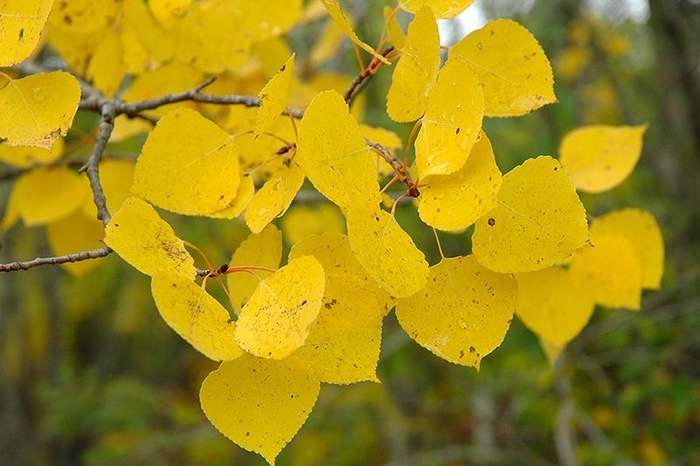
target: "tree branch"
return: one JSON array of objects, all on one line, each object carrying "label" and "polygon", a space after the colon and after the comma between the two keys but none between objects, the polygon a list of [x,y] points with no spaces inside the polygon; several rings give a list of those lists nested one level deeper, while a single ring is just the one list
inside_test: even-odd
[{"label": "tree branch", "polygon": [[104,257],[112,253],[112,249],[105,245],[104,247],[92,250],[59,256],[39,258],[28,261],[17,261],[0,265],[0,272],[9,272],[23,270],[27,270],[36,267],[46,265],[56,265],[77,262]]}]

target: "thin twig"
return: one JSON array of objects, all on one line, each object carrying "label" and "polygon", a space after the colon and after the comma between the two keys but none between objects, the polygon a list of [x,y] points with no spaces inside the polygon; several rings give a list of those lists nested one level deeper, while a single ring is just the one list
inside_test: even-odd
[{"label": "thin twig", "polygon": [[[378,58],[372,58],[372,59],[365,69],[362,70],[344,93],[344,99],[350,107],[354,99],[359,93],[362,88],[366,85],[369,80],[377,71],[383,63]],[[386,58],[395,48],[392,46],[382,51],[382,56]]]},{"label": "thin twig", "polygon": [[77,262],[104,257],[112,253],[112,249],[105,245],[104,247],[87,251],[59,256],[38,258],[28,261],[17,261],[0,265],[0,272],[9,272],[23,270],[45,265],[56,265]]},{"label": "thin twig", "polygon": [[100,181],[99,170],[99,165],[105,149],[114,128],[115,108],[111,101],[106,101],[101,108],[101,118],[99,126],[99,133],[89,159],[79,172],[86,172],[93,194],[93,199],[98,211],[97,217],[106,226],[109,222],[111,216],[107,208],[105,194]]},{"label": "thin twig", "polygon": [[384,147],[381,144],[373,142],[366,138],[365,141],[370,148],[375,149],[378,154],[390,165],[398,177],[399,180],[406,185],[408,194],[411,197],[417,197],[420,195],[416,184],[405,170],[403,162],[395,157]]}]

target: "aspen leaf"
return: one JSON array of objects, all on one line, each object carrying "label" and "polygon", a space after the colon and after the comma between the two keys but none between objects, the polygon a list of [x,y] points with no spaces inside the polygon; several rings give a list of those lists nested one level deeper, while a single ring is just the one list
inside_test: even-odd
[{"label": "aspen leaf", "polygon": [[66,167],[42,167],[24,173],[18,180],[14,188],[15,193],[18,197],[18,206],[19,213],[25,225],[32,226],[50,223],[66,217],[81,207],[89,193],[88,187],[83,178]]},{"label": "aspen leaf", "polygon": [[592,293],[597,303],[610,308],[627,308],[633,310],[639,310],[641,305],[642,283],[642,265],[636,250],[631,241],[624,236],[613,234],[597,233],[592,231],[591,238],[592,246],[584,248],[576,253],[569,269],[574,278]]},{"label": "aspen leaf", "polygon": [[234,339],[235,323],[231,321],[228,311],[201,287],[188,278],[169,270],[161,270],[152,276],[151,289],[156,305],[161,315],[167,324],[186,341],[205,356],[215,361],[232,360],[242,355],[243,351],[239,348]]},{"label": "aspen leaf", "polygon": [[346,103],[337,92],[330,90],[318,94],[306,111],[300,126],[295,160],[318,191],[330,200],[341,207],[347,207],[359,204],[377,204],[379,200],[379,186],[368,148],[355,119],[350,114]]},{"label": "aspen leaf", "polygon": [[[100,162],[100,178],[107,203],[108,212],[115,212],[120,208],[122,204],[129,196],[129,189],[132,184],[134,175],[135,165],[134,161],[121,159],[107,159]],[[93,216],[97,213],[93,198],[86,203],[89,208],[86,213]]]},{"label": "aspen leaf", "polygon": [[444,259],[438,264],[430,268],[429,284],[417,294],[409,298],[398,300],[396,307],[396,315],[401,326],[412,339],[438,356],[452,363],[479,368],[481,359],[490,353],[501,344],[510,325],[517,302],[517,283],[511,276],[490,271],[479,264],[473,256]]},{"label": "aspen leaf", "polygon": [[585,210],[566,172],[558,161],[546,155],[526,161],[505,175],[498,196],[498,206],[477,220],[472,240],[474,254],[482,265],[497,272],[510,273],[532,271],[545,268],[565,260],[588,241],[588,230]]},{"label": "aspen leaf", "polygon": [[99,2],[92,0],[64,0],[55,3],[51,16],[49,18],[49,23],[65,31],[73,33],[86,33],[101,30],[111,22],[117,15],[121,7],[121,1]]},{"label": "aspen leaf", "polygon": [[38,73],[16,80],[10,80],[0,91],[0,138],[9,145],[37,146],[49,149],[60,136],[65,136],[72,123],[80,98],[80,87],[76,79],[67,72],[57,71],[49,73]]},{"label": "aspen leaf", "polygon": [[594,310],[595,304],[592,291],[583,287],[581,283],[573,279],[571,275],[567,270],[556,266],[533,272],[516,274],[518,285],[518,301],[516,314],[525,325],[542,339],[557,347],[562,347],[578,335],[588,322]]},{"label": "aspen leaf", "polygon": [[302,363],[288,359],[280,361],[257,358],[244,354],[235,360],[224,362],[204,380],[200,393],[200,402],[205,415],[220,432],[243,448],[261,454],[270,464],[274,464],[276,456],[296,434],[308,417],[316,402],[320,389],[320,382]]},{"label": "aspen leaf", "polygon": [[245,25],[245,19],[238,4],[238,0],[220,0],[207,2],[193,2],[186,15],[179,19],[173,29],[175,33],[175,56],[179,61],[189,64],[202,72],[218,74],[228,69],[234,69],[244,64],[249,55],[252,39],[249,29]]},{"label": "aspen leaf", "polygon": [[8,144],[0,144],[0,161],[14,166],[26,168],[33,165],[48,164],[57,160],[63,155],[64,143],[62,138],[57,138],[50,150],[43,147],[29,146],[11,146]]},{"label": "aspen leaf", "polygon": [[648,126],[647,125],[619,127],[598,125],[581,128],[571,131],[564,137],[560,149],[560,158],[561,162],[571,175],[577,190],[584,192],[599,193],[612,189],[624,181],[632,172],[640,157],[642,148],[642,137]]},{"label": "aspen leaf", "polygon": [[281,114],[286,107],[291,89],[291,85],[294,75],[294,55],[292,55],[264,87],[258,95],[261,102],[258,112],[255,128],[255,136],[257,137],[262,133],[267,131],[276,118]]},{"label": "aspen leaf", "polygon": [[215,124],[195,111],[179,107],[162,118],[150,134],[137,161],[134,176],[134,182],[131,192],[162,208],[185,215],[206,215],[220,211],[229,206],[236,197],[239,180],[238,156],[232,143],[232,138]]},{"label": "aspen leaf", "polygon": [[123,15],[123,29],[132,29],[135,37],[148,55],[149,61],[162,62],[169,61],[174,55],[174,37],[159,24],[146,3],[140,0],[124,0]]},{"label": "aspen leaf", "polygon": [[94,52],[90,60],[86,73],[86,78],[107,97],[112,97],[119,88],[122,81],[126,73],[126,67],[120,58],[123,53],[122,44],[118,35],[112,31],[105,31]]},{"label": "aspen leaf", "polygon": [[173,26],[177,18],[181,17],[186,13],[192,2],[192,0],[149,0],[148,7],[153,15],[164,27],[169,28]]},{"label": "aspen leaf", "polygon": [[[172,62],[160,66],[152,70],[147,71],[137,76],[133,82],[125,92],[122,98],[127,102],[136,102],[160,97],[164,94],[171,93],[177,93],[186,91],[201,83],[203,77],[201,73],[190,66],[176,62]],[[147,114],[155,116],[162,116],[173,110],[175,107],[185,105],[183,104],[170,104],[148,111]]]},{"label": "aspen leaf", "polygon": [[0,67],[9,67],[24,60],[33,52],[37,45],[53,4],[53,0],[4,0],[0,5],[0,54]]},{"label": "aspen leaf", "polygon": [[[252,266],[276,269],[280,266],[282,254],[282,233],[271,223],[258,233],[249,235],[238,247],[233,254],[229,265],[233,267],[242,266]],[[259,284],[260,280],[268,277],[272,272],[261,270],[254,270],[255,275],[248,273],[235,273],[227,275],[229,293],[235,306],[239,309],[246,303]]]},{"label": "aspen leaf", "polygon": [[286,33],[290,29],[301,19],[303,7],[302,0],[268,0],[264,2],[257,0],[236,0],[235,4],[242,14],[243,23],[253,41],[260,41]]},{"label": "aspen leaf", "polygon": [[509,117],[527,114],[547,104],[556,102],[553,87],[553,75],[550,63],[541,47],[529,31],[514,21],[506,19],[500,19],[487,23],[483,28],[473,32],[450,49],[450,58],[455,56],[460,57],[468,62],[481,83],[485,101],[485,115],[492,117]]},{"label": "aspen leaf", "polygon": [[[102,240],[105,234],[104,225],[93,216],[88,217],[81,210],[77,210],[73,214],[47,226],[47,239],[52,250],[55,255],[65,255],[99,248],[103,246]],[[64,269],[76,277],[81,277],[91,271],[102,262],[101,258],[70,263],[60,264]]]},{"label": "aspen leaf", "polygon": [[452,59],[447,62],[440,71],[436,83],[431,90],[420,130],[415,143],[417,169],[420,178],[438,174],[443,175],[454,173],[464,166],[471,149],[478,137],[483,119],[484,103],[480,85],[469,65],[461,59]]},{"label": "aspen leaf", "polygon": [[239,180],[239,184],[235,198],[231,202],[227,207],[219,211],[209,214],[207,217],[227,219],[233,219],[237,217],[241,214],[251,201],[255,193],[255,187],[253,179],[250,176],[242,175]]},{"label": "aspen leaf", "polygon": [[497,195],[502,182],[502,176],[496,164],[491,143],[485,134],[481,132],[481,137],[473,147],[465,165],[453,175],[435,175],[426,179],[427,185],[421,188],[421,195],[418,200],[418,211],[421,218],[426,224],[438,229],[448,231],[456,231],[465,229],[484,214],[497,206]]},{"label": "aspen leaf", "polygon": [[246,210],[245,217],[246,223],[252,232],[256,233],[261,231],[266,225],[276,218],[284,214],[304,182],[305,176],[303,170],[298,167],[296,163],[292,163],[289,167],[285,167],[284,171],[266,182],[261,189],[256,192]]},{"label": "aspen leaf", "polygon": [[388,5],[386,5],[383,10],[383,15],[387,24],[390,40],[395,47],[400,49],[403,48],[406,40],[406,35],[403,30],[396,17],[396,10]]},{"label": "aspen leaf", "polygon": [[154,209],[147,203],[137,198],[131,198],[127,199],[122,205],[121,209],[114,214],[106,228],[105,243],[111,248],[124,260],[142,273],[151,276],[162,270],[171,271],[181,276],[191,279],[195,276],[194,260],[184,246],[183,241],[176,236],[170,225],[160,218]]},{"label": "aspen leaf", "polygon": [[399,6],[408,12],[415,13],[423,7],[428,6],[433,10],[436,17],[442,19],[449,19],[459,14],[471,5],[474,0],[399,0]]},{"label": "aspen leaf", "polygon": [[411,296],[425,286],[428,276],[428,265],[423,254],[415,245],[412,239],[399,225],[393,216],[382,210],[378,206],[374,206],[374,210],[360,209],[352,209],[347,212],[347,227],[350,244],[355,255],[366,271],[385,290],[393,297],[404,297]]},{"label": "aspen leaf", "polygon": [[283,231],[285,240],[288,244],[294,245],[309,236],[321,234],[326,232],[339,233],[344,232],[345,226],[344,219],[337,206],[331,203],[317,203],[310,205],[301,203],[291,207],[280,220],[280,229]]},{"label": "aspen leaf", "polygon": [[353,254],[347,236],[335,233],[326,233],[320,236],[310,236],[295,244],[290,252],[290,259],[305,255],[313,255],[324,267],[326,284],[321,311],[313,323],[305,345],[296,352],[294,357],[307,361],[319,375],[323,383],[348,384],[363,381],[377,381],[376,370],[379,357],[383,318],[390,308],[391,298],[367,274]]},{"label": "aspen leaf", "polygon": [[418,12],[413,20],[409,25],[405,43],[401,51],[401,57],[393,72],[391,84],[387,96],[387,113],[394,121],[407,122],[416,120],[422,116],[425,111],[429,93],[436,80],[440,61],[440,47],[438,29],[434,14],[430,8],[423,7]]},{"label": "aspen leaf", "polygon": [[358,46],[368,52],[381,61],[386,64],[391,64],[386,58],[376,52],[373,48],[363,41],[357,36],[337,1],[338,0],[321,0],[321,1],[328,11],[331,17],[345,34]]},{"label": "aspen leaf", "polygon": [[311,256],[303,256],[292,261],[265,279],[261,281],[240,313],[235,334],[237,343],[246,351],[256,356],[273,359],[283,359],[303,345],[308,335],[310,325],[318,315],[322,302],[325,283],[323,269],[319,262]]},{"label": "aspen leaf", "polygon": [[628,208],[609,213],[596,219],[591,226],[591,235],[611,235],[616,234],[626,237],[632,244],[641,262],[642,270],[642,282],[643,288],[656,289],[660,288],[664,265],[664,245],[660,228],[654,217],[646,210]]},{"label": "aspen leaf", "polygon": [[[335,21],[330,21],[326,23],[321,34],[317,38],[309,56],[309,60],[312,66],[316,68],[321,64],[335,56],[337,53],[342,41],[345,37],[344,33]],[[322,8],[322,4],[318,3]]]},{"label": "aspen leaf", "polygon": [[11,190],[5,207],[5,211],[3,217],[2,222],[0,225],[0,231],[7,231],[19,220],[20,216],[20,207],[19,209],[20,196],[18,196],[16,190]]},{"label": "aspen leaf", "polygon": [[539,342],[541,347],[551,367],[553,367],[564,350],[564,346],[558,346],[541,338],[540,337]]}]

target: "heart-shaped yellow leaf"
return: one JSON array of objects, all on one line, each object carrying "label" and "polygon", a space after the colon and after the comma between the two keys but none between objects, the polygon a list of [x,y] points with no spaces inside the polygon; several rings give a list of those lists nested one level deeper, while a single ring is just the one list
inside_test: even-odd
[{"label": "heart-shaped yellow leaf", "polygon": [[283,359],[303,345],[309,333],[309,327],[317,316],[321,307],[325,284],[323,266],[312,256],[304,256],[292,261],[265,279],[261,281],[240,313],[235,334],[237,342],[243,349],[256,356],[272,359]]},{"label": "heart-shaped yellow leaf", "polygon": [[480,133],[484,111],[484,102],[481,87],[475,75],[467,62],[458,58],[448,60],[439,73],[436,83],[431,90],[419,133],[415,141],[416,157],[416,165],[420,179],[437,174],[445,175],[454,173],[463,167]]},{"label": "heart-shaped yellow leaf", "polygon": [[82,207],[89,194],[89,186],[85,179],[67,167],[50,167],[37,168],[25,173],[18,179],[13,191],[17,197],[17,205],[18,211],[25,225],[32,226],[51,223],[63,219]]},{"label": "heart-shaped yellow leaf", "polygon": [[509,117],[527,114],[547,104],[556,102],[553,86],[554,81],[551,66],[540,45],[528,30],[514,21],[507,19],[498,19],[487,23],[483,28],[473,32],[451,48],[450,57],[456,56],[468,61],[481,83],[485,101],[485,115],[492,117]]},{"label": "heart-shaped yellow leaf", "polygon": [[49,149],[60,136],[65,136],[73,122],[73,118],[77,110],[81,93],[78,81],[69,73],[61,71],[48,73],[38,73],[15,80],[9,80],[0,91],[0,137],[6,144],[25,146],[37,146]]},{"label": "heart-shaped yellow leaf", "polygon": [[242,355],[243,351],[239,348],[234,339],[235,323],[231,321],[228,311],[202,288],[190,279],[171,271],[162,270],[152,277],[151,288],[156,305],[165,322],[177,333],[197,350],[214,361],[232,360]]},{"label": "heart-shaped yellow leaf", "polygon": [[320,93],[316,96],[306,111],[300,126],[298,144],[295,160],[318,191],[339,206],[351,208],[358,205],[379,204],[379,187],[375,168],[367,145],[354,118],[349,112],[347,104],[336,91],[331,90]]},{"label": "heart-shaped yellow leaf", "polygon": [[402,47],[401,56],[393,72],[391,84],[387,96],[387,113],[394,121],[407,122],[416,120],[422,116],[425,110],[428,99],[429,91],[435,82],[440,62],[439,34],[435,17],[431,9],[422,7],[409,25],[405,43]]},{"label": "heart-shaped yellow leaf", "polygon": [[645,289],[659,289],[664,267],[664,245],[660,228],[654,217],[645,210],[629,208],[612,212],[595,219],[591,227],[591,235],[621,235],[631,241],[641,262],[642,268],[642,284]]},{"label": "heart-shaped yellow leaf", "polygon": [[434,175],[425,180],[428,184],[421,188],[418,209],[421,219],[427,224],[438,229],[448,231],[457,231],[465,229],[472,224],[486,212],[497,206],[497,195],[502,183],[502,176],[496,164],[492,146],[486,135],[482,132],[480,138],[473,147],[465,165],[458,171],[450,175]]},{"label": "heart-shaped yellow leaf", "polygon": [[160,218],[156,211],[147,203],[137,198],[128,198],[114,215],[107,226],[104,242],[116,252],[120,257],[138,270],[147,275],[152,276],[162,270],[174,272],[191,280],[195,275],[194,259],[185,248],[182,240],[177,237],[170,225]]},{"label": "heart-shaped yellow leaf", "polygon": [[444,259],[431,268],[427,286],[415,295],[397,302],[396,315],[401,326],[411,338],[438,356],[452,363],[479,368],[481,359],[490,353],[501,344],[510,325],[517,302],[517,284],[511,276],[490,271],[479,264],[473,256]]},{"label": "heart-shaped yellow leaf", "polygon": [[159,122],[149,136],[137,161],[131,192],[159,207],[178,213],[188,215],[206,215],[218,212],[231,205],[236,196],[239,183],[239,162],[232,138],[215,124],[195,111],[183,108],[178,108],[164,116]]},{"label": "heart-shaped yellow leaf", "polygon": [[320,389],[320,383],[313,373],[300,362],[289,359],[280,361],[258,358],[248,355],[244,355],[234,360],[224,362],[204,380],[200,393],[200,402],[205,415],[219,431],[244,449],[258,453],[264,457],[272,465],[278,454],[294,436],[305,422],[315,405]]},{"label": "heart-shaped yellow leaf", "polygon": [[294,161],[289,167],[285,167],[278,175],[266,181],[262,188],[257,191],[248,205],[246,210],[245,217],[246,223],[253,233],[259,232],[274,219],[284,214],[292,202],[303,183],[305,178],[304,172]]},{"label": "heart-shaped yellow leaf", "polygon": [[477,221],[472,239],[473,252],[481,264],[492,270],[504,273],[513,273],[539,270],[564,261],[588,241],[588,228],[585,210],[566,171],[558,161],[547,155],[526,161],[505,175],[498,196],[498,207],[485,214]]},{"label": "heart-shaped yellow leaf", "polygon": [[29,56],[38,44],[42,30],[53,5],[53,0],[4,0],[0,6],[0,55],[0,67],[8,67],[20,62]]},{"label": "heart-shaped yellow leaf", "polygon": [[[103,224],[93,216],[87,217],[83,211],[79,210],[59,221],[48,224],[46,232],[48,241],[54,255],[62,255],[97,249],[103,246],[102,239],[104,238],[105,230]],[[102,258],[97,259],[61,264],[63,268],[76,277],[81,277],[91,271],[102,262]]]},{"label": "heart-shaped yellow leaf", "polygon": [[320,236],[309,236],[293,246],[289,258],[312,255],[320,261],[324,268],[326,284],[321,312],[312,325],[305,345],[295,353],[294,357],[307,361],[325,383],[348,384],[363,381],[377,381],[376,369],[379,357],[383,319],[391,306],[391,298],[369,277],[352,252],[347,235],[327,233]]},{"label": "heart-shaped yellow leaf", "polygon": [[557,347],[562,347],[578,335],[588,322],[593,312],[595,305],[592,291],[586,288],[578,281],[574,279],[568,271],[558,266],[533,272],[517,274],[516,278],[518,283],[518,302],[516,314],[526,326],[542,339]]},{"label": "heart-shaped yellow leaf", "polygon": [[624,181],[633,171],[641,155],[643,134],[647,130],[647,125],[620,127],[596,125],[576,129],[568,133],[562,141],[560,149],[560,161],[569,172],[577,189],[582,192],[599,193],[612,189]]},{"label": "heart-shaped yellow leaf", "polygon": [[354,209],[347,212],[347,227],[350,245],[358,260],[370,276],[385,290],[393,297],[405,297],[410,296],[424,287],[427,281],[429,270],[424,254],[416,247],[411,237],[401,228],[392,215],[375,206],[373,210],[361,209]]}]

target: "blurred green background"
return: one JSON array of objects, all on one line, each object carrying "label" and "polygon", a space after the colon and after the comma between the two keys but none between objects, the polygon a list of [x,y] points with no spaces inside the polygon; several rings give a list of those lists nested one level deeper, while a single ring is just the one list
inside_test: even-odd
[{"label": "blurred green background", "polygon": [[[553,62],[559,103],[518,119],[488,120],[485,124],[502,172],[539,153],[557,155],[559,142],[567,131],[587,124],[650,124],[636,173],[611,192],[582,198],[591,216],[628,206],[648,209],[657,217],[664,235],[667,259],[662,291],[645,294],[641,313],[598,308],[590,324],[567,348],[554,368],[548,363],[535,336],[515,320],[502,346],[483,360],[480,372],[443,362],[408,339],[392,315],[386,317],[379,371],[382,384],[363,383],[345,387],[323,385],[319,402],[304,427],[277,460],[282,465],[622,464],[700,464],[700,101],[700,2],[688,0],[576,0],[546,1],[477,0],[467,22],[442,24],[443,43],[457,41],[473,21],[509,16],[530,29]],[[55,266],[0,276],[0,464],[93,465],[120,464],[265,464],[259,456],[243,451],[218,433],[201,414],[197,394],[201,381],[215,365],[197,353],[166,326],[153,305],[148,280],[112,254],[89,276],[77,280]],[[178,235],[199,245],[214,264],[223,263],[248,232],[243,224],[171,217]],[[50,255],[43,230],[16,226],[2,236],[1,262]],[[408,128],[387,123],[383,101],[391,74],[383,69],[365,89],[367,121],[391,127],[405,137]],[[359,20],[358,34],[371,44],[381,31],[381,2],[344,2]],[[434,264],[438,257],[432,231],[420,226],[414,211],[402,208],[396,214]],[[467,235],[440,235],[446,255],[468,251]],[[314,31],[294,30],[289,39],[302,61]],[[349,47],[331,66],[356,71]],[[1,182],[0,193],[5,197],[9,182]]]}]

